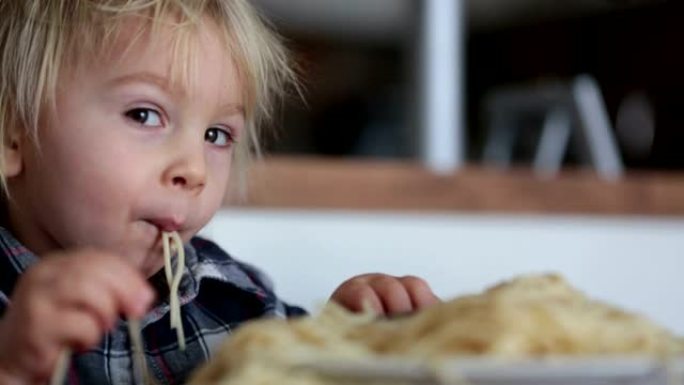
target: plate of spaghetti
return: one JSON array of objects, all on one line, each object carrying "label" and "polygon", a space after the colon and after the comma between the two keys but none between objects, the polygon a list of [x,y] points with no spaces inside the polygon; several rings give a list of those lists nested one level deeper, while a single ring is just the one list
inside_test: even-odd
[{"label": "plate of spaghetti", "polygon": [[333,385],[342,384],[505,384],[515,385],[628,384],[684,384],[684,340],[642,316],[590,298],[572,286],[559,275],[550,274],[517,278],[494,286],[481,293],[456,298],[407,317],[381,320],[372,313],[353,314],[333,304],[327,305],[318,315],[294,320],[261,320],[248,323],[228,339],[209,364],[198,370],[190,381],[190,385],[275,384]]}]

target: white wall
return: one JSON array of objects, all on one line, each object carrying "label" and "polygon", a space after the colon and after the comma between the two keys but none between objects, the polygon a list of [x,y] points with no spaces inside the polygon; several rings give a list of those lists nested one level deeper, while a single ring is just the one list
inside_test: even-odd
[{"label": "white wall", "polygon": [[532,217],[477,215],[365,214],[361,213],[230,210],[221,212],[203,232],[236,257],[261,267],[275,280],[279,294],[290,301],[312,310],[327,298],[337,285],[352,275],[377,271],[400,275],[409,274],[422,276],[430,282],[437,294],[445,298],[480,290],[502,279],[523,273],[556,271],[562,273],[574,284],[591,295],[646,314],[680,334],[684,334],[684,261],[681,254],[684,249],[684,219],[557,217]]}]

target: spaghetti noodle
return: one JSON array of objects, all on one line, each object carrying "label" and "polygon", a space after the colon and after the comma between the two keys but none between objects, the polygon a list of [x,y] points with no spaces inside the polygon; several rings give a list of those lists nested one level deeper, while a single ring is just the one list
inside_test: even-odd
[{"label": "spaghetti noodle", "polygon": [[[164,268],[169,289],[170,323],[171,328],[176,330],[180,350],[185,350],[186,346],[183,327],[180,310],[180,303],[178,293],[180,283],[182,276],[185,263],[185,256],[183,243],[178,233],[174,232],[171,233],[163,232],[162,237],[163,252],[165,265]],[[177,254],[176,269],[174,273],[171,258],[172,251],[170,241],[174,241],[173,251]]]},{"label": "spaghetti noodle", "polygon": [[[185,256],[182,240],[177,232],[162,232],[162,242],[164,262],[164,267],[167,283],[169,286],[169,302],[170,328],[176,330],[179,345],[179,349],[184,350],[186,346],[180,310],[180,303],[178,295],[178,291],[185,263]],[[139,321],[130,319],[128,323],[133,353],[133,360],[143,380],[143,383],[150,385],[155,383],[148,370],[143,349],[143,341]],[[174,274],[171,258],[172,253],[177,255],[176,266],[176,270]],[[171,242],[173,242],[173,251],[172,249]]]},{"label": "spaghetti noodle", "polygon": [[143,339],[142,339],[140,322],[137,320],[131,319],[127,321],[133,354],[132,356],[133,360],[134,368],[142,379],[143,383],[147,385],[152,385],[154,382],[149,372],[144,354]]},{"label": "spaghetti noodle", "polygon": [[67,372],[69,367],[69,363],[71,356],[71,350],[67,348],[68,349],[63,349],[60,353],[56,363],[55,368],[51,376],[50,385],[63,385],[66,378]]}]

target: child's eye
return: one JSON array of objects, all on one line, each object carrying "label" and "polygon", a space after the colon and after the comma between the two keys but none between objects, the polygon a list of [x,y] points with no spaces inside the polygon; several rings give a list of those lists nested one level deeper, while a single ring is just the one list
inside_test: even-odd
[{"label": "child's eye", "polygon": [[204,140],[208,142],[220,147],[228,147],[234,142],[234,138],[232,133],[228,130],[216,127],[210,127],[205,132]]},{"label": "child's eye", "polygon": [[158,127],[162,125],[162,120],[160,114],[156,111],[152,109],[148,108],[136,108],[130,110],[125,113],[125,116],[134,121],[140,124],[145,126]]}]

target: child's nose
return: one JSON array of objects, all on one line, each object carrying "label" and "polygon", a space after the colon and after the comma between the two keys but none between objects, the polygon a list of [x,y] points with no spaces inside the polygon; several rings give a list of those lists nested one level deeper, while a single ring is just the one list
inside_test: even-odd
[{"label": "child's nose", "polygon": [[189,190],[196,190],[204,185],[204,180],[201,178],[199,173],[187,173],[173,177],[172,182],[173,186]]},{"label": "child's nose", "polygon": [[206,182],[206,166],[203,154],[188,154],[180,159],[168,168],[164,179],[167,185],[171,187],[188,191],[194,193],[200,192],[203,188]]}]

